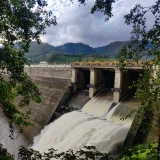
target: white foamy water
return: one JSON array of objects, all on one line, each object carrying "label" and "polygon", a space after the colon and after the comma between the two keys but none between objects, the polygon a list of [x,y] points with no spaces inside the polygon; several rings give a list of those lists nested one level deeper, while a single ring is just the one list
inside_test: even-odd
[{"label": "white foamy water", "polygon": [[2,110],[0,108],[0,142],[3,146],[3,148],[6,148],[8,152],[12,154],[16,157],[18,156],[18,151],[21,145],[25,146],[26,148],[28,145],[28,144],[24,137],[21,133],[18,132],[18,129],[14,128],[14,133],[13,138],[15,139],[10,139],[9,137],[10,133],[11,135],[9,125],[7,118],[4,115]]},{"label": "white foamy water", "polygon": [[58,149],[59,152],[65,151],[69,149],[74,149],[72,150],[77,151],[79,149],[84,147],[85,145],[90,146],[95,146],[97,150],[101,151],[102,152],[109,152],[113,150],[116,145],[123,142],[125,138],[129,128],[127,125],[123,125],[118,123],[114,123],[110,121],[101,120],[92,116],[90,116],[81,112],[75,111],[72,112],[67,114],[66,114],[54,122],[45,127],[45,128],[41,133],[39,136],[35,137],[34,142],[34,146],[33,144],[32,148],[41,152],[45,152],[46,151],[50,148]]},{"label": "white foamy water", "polygon": [[132,123],[134,116],[130,117],[127,121],[120,121],[120,118],[130,113],[132,107],[132,111],[135,107],[136,108],[139,103],[129,99],[125,102],[120,104],[116,106],[108,112],[109,117],[106,116],[107,120],[103,120],[97,117],[82,112],[76,111],[71,112],[64,115],[44,128],[41,133],[41,134],[34,138],[34,143],[32,148],[39,151],[43,153],[44,152],[48,151],[48,149],[53,148],[58,150],[58,152],[66,151],[72,149],[75,151],[86,146],[95,146],[98,151],[103,152],[113,152],[117,150],[123,143],[127,135],[129,129]]},{"label": "white foamy water", "polygon": [[93,98],[83,107],[82,112],[94,115],[94,116],[103,117],[108,111],[113,102],[113,92],[106,90],[103,91],[99,93]]},{"label": "white foamy water", "polygon": [[140,105],[140,101],[139,101],[132,97],[127,96],[124,101],[119,103],[118,105],[113,108],[113,112],[111,109],[111,115],[110,112],[107,116],[107,120],[112,119],[113,122],[118,122],[122,124],[128,124],[130,127],[132,123],[136,113],[136,111]]}]

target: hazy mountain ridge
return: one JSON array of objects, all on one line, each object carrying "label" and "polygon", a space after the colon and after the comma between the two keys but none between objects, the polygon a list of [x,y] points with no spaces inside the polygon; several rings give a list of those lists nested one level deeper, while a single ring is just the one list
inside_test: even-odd
[{"label": "hazy mountain ridge", "polygon": [[113,58],[117,56],[118,52],[122,47],[127,45],[129,42],[130,41],[115,41],[117,42],[113,42],[105,46],[101,47],[94,48],[94,51],[95,49],[96,53],[101,54],[103,54]]},{"label": "hazy mountain ridge", "polygon": [[58,48],[58,50],[63,52],[67,54],[84,54],[86,55],[91,54],[95,52],[94,48],[93,48],[88,45],[81,43],[66,43],[66,44],[56,47],[57,50]]},{"label": "hazy mountain ridge", "polygon": [[47,54],[52,53],[60,53],[60,51],[56,49],[57,48],[53,46],[48,44],[49,43],[45,43],[37,44],[37,42],[32,42],[31,45],[30,49],[28,53],[26,55],[27,58],[31,58]]},{"label": "hazy mountain ridge", "polygon": [[44,59],[50,59],[48,58],[52,56],[50,55],[59,54],[76,55],[84,55],[97,54],[101,54],[106,55],[112,58],[116,57],[117,54],[119,49],[128,43],[127,41],[117,41],[112,43],[111,43],[108,45],[101,47],[94,48],[82,43],[67,43],[63,45],[55,47],[55,46],[50,45],[46,43],[41,43],[40,45],[35,42],[33,42],[32,41],[30,50],[26,55],[26,57],[35,60],[35,59],[39,60],[43,58],[41,57],[48,57]]}]

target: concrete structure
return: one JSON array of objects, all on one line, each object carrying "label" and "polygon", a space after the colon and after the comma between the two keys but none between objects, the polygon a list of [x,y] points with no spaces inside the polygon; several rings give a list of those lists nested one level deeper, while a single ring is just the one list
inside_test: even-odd
[{"label": "concrete structure", "polygon": [[103,72],[102,74],[101,70],[92,68],[90,70],[90,78],[89,93],[89,97],[92,98],[98,90],[102,89],[103,87],[102,88],[104,81]]},{"label": "concrete structure", "polygon": [[[125,70],[121,70],[113,66],[85,66],[73,65],[72,69],[68,68],[64,68],[42,67],[25,67],[25,71],[33,80],[37,84],[42,95],[42,104],[37,104],[33,102],[29,105],[28,109],[24,110],[26,112],[31,109],[32,114],[30,120],[33,124],[33,126],[24,129],[24,133],[28,140],[32,142],[34,136],[36,136],[42,130],[45,125],[47,125],[57,108],[58,104],[64,103],[71,94],[69,92],[80,90],[84,89],[89,91],[89,97],[92,98],[96,93],[102,89],[106,88],[111,89],[114,93],[113,99],[114,103],[118,103],[128,92],[128,86],[134,82],[138,77],[139,73],[143,71],[141,67],[127,68],[127,73]],[[72,87],[72,91],[70,90]],[[70,89],[69,87],[70,82]]]},{"label": "concrete structure", "polygon": [[[79,111],[86,102],[90,100],[90,98],[94,97],[96,93],[102,89],[109,88],[113,93],[113,102],[117,103],[126,96],[129,92],[128,86],[132,85],[138,78],[139,74],[143,72],[143,68],[139,66],[140,67],[129,67],[124,69],[120,69],[115,66],[88,65],[73,65],[71,69],[66,67],[61,68],[47,67],[26,67],[25,70],[28,75],[33,79],[33,81],[37,83],[41,93],[42,93],[42,100],[43,100],[42,104],[37,104],[33,102],[30,104],[29,109],[32,113],[30,119],[33,124],[33,126],[24,129],[24,134],[30,142],[32,141],[34,136],[35,136],[42,130],[44,126],[64,113],[59,113],[60,109],[64,110],[64,108],[60,106],[69,105],[68,99],[71,97],[73,98],[70,102],[74,101],[76,100]],[[137,114],[130,129],[127,137],[125,141],[124,145],[131,145],[133,142],[137,133],[140,124],[143,118],[143,115],[140,116],[140,119]],[[148,139],[155,137],[154,138],[153,142],[157,142],[159,134],[153,135],[148,135]],[[156,78],[156,68],[153,68],[153,77]],[[78,106],[81,102],[83,105]],[[159,133],[156,129],[155,133]],[[84,88],[85,92],[82,92]],[[84,94],[87,96],[84,98]],[[77,94],[81,92],[82,94]]]},{"label": "concrete structure", "polygon": [[123,71],[119,69],[115,69],[115,79],[114,84],[114,88],[113,92],[114,90],[113,102],[117,103],[121,100],[122,96],[121,92],[122,93],[121,91],[122,87],[123,75]]},{"label": "concrete structure", "polygon": [[[34,125],[26,128],[25,127],[23,133],[25,137],[24,139],[23,136],[17,132],[16,135],[16,141],[18,147],[19,143],[19,138],[24,140],[24,144],[28,145],[28,142],[25,141],[26,138],[31,144],[33,140],[33,137],[40,133],[41,130],[48,124],[59,105],[63,104],[70,95],[70,91],[68,87],[71,81],[71,84],[73,91],[80,90],[84,88],[87,88],[89,92],[89,97],[91,98],[100,90],[104,88],[109,88],[114,92],[113,97],[113,102],[118,103],[128,92],[128,86],[132,84],[132,83],[138,79],[139,73],[143,72],[142,67],[138,67],[126,68],[125,70],[121,70],[113,66],[85,66],[73,65],[72,69],[65,67],[59,66],[58,68],[50,67],[39,67],[34,66],[25,68],[25,71],[38,86],[41,93],[42,99],[42,103],[40,104],[33,102],[27,107],[23,108],[23,112],[26,113],[31,110],[30,122]],[[132,144],[133,140],[130,136],[137,134],[137,127],[135,131],[135,126],[132,126],[130,130],[128,138],[126,141],[126,143]],[[89,101],[88,94],[86,99],[83,99],[82,94],[77,95],[80,102],[82,98],[83,104]],[[1,125],[3,131],[7,128],[3,129],[3,125],[5,128],[5,121],[8,123],[1,114]],[[156,77],[156,70],[153,70],[153,77]],[[6,131],[1,137],[3,140],[3,136],[6,137]],[[147,137],[155,137],[155,134],[152,136]],[[156,134],[156,137],[160,136]],[[135,121],[136,121],[137,117],[136,116]],[[155,131],[154,133],[159,133]]]},{"label": "concrete structure", "polygon": [[65,79],[70,79],[71,73],[70,75],[71,71],[70,73],[70,68],[60,68],[44,67],[25,67],[25,69],[24,69],[27,74],[31,77],[33,78],[36,77],[51,77]]},{"label": "concrete structure", "polygon": [[32,64],[29,66],[30,65],[25,65],[25,68],[62,68],[60,69],[65,68],[71,68],[71,65],[69,64],[44,64],[46,65],[42,64]]},{"label": "concrete structure", "polygon": [[98,78],[98,70],[94,69],[91,69],[90,74],[90,83],[89,96],[91,99],[93,97],[97,90],[97,88],[95,87],[98,81],[97,82]]},{"label": "concrete structure", "polygon": [[47,125],[55,111],[57,107],[63,96],[68,88],[70,80],[71,72],[70,68],[51,68],[43,67],[39,68],[35,67],[27,67],[26,66],[25,71],[38,86],[39,89],[41,94],[42,99],[42,103],[38,104],[34,102],[31,102],[29,106],[22,109],[26,113],[28,112],[26,111],[31,111],[30,120],[31,123],[32,121],[33,126],[31,126],[24,128],[24,135],[28,141],[29,140],[32,144],[33,138],[34,136],[38,135],[43,128]]},{"label": "concrete structure", "polygon": [[78,68],[72,68],[71,75],[71,79],[70,80],[72,85],[74,89],[74,91],[75,91],[77,87],[78,77]]},{"label": "concrete structure", "polygon": [[[118,103],[128,92],[128,86],[138,79],[139,73],[143,72],[143,71],[142,67],[134,67],[126,68],[123,70],[120,69],[114,66],[86,66],[74,65],[72,66],[71,85],[74,86],[74,91],[78,89],[83,89],[81,88],[88,87],[89,89],[89,97],[92,98],[96,93],[98,91],[105,88],[111,89],[114,93],[113,100],[114,103]],[[87,72],[85,71],[88,71],[88,75],[86,74]]]}]

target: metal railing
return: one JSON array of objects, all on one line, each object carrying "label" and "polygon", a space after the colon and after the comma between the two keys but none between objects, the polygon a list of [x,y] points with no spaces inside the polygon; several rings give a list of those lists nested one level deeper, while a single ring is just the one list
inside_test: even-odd
[{"label": "metal railing", "polygon": [[69,64],[33,64],[29,65],[25,65],[26,69],[27,67],[38,68],[71,68],[71,65]]}]

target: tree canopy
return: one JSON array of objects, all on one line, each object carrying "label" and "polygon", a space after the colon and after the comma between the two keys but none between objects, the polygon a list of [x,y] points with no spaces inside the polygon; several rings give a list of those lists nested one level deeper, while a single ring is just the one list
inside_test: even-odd
[{"label": "tree canopy", "polygon": [[[27,125],[31,124],[27,120],[27,116],[22,113],[20,109],[26,105],[28,105],[31,100],[38,102],[40,102],[40,94],[37,87],[31,80],[24,71],[25,64],[28,64],[27,59],[24,57],[25,53],[29,51],[31,41],[35,40],[40,44],[40,34],[45,34],[45,28],[51,25],[56,25],[56,19],[52,15],[52,11],[46,11],[45,6],[47,5],[45,1],[37,0],[7,0],[3,1],[0,1],[0,11],[1,9],[0,18],[0,43],[2,46],[0,49],[0,103],[3,109],[4,114],[14,123],[18,125]],[[17,105],[13,102],[18,95],[21,99],[20,103]],[[7,80],[3,76],[7,74]]]},{"label": "tree canopy", "polygon": [[[91,10],[91,12],[92,14],[96,12],[100,12],[104,13],[105,17],[106,15],[106,20],[108,20],[113,16],[112,11],[112,4],[115,3],[115,0],[96,0],[94,5]],[[87,0],[77,0],[81,3],[79,4],[85,4]],[[70,0],[72,1],[74,0]]]}]

